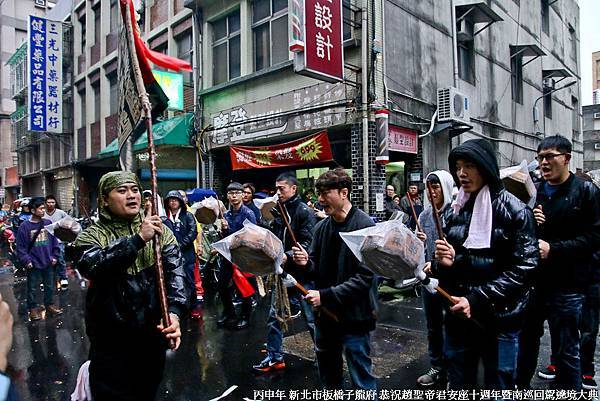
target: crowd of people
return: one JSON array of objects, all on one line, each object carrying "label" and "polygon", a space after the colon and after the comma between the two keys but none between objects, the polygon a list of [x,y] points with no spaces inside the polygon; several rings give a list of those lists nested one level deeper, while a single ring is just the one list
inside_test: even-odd
[{"label": "crowd of people", "polygon": [[[259,374],[286,368],[281,342],[294,305],[304,319],[315,347],[319,377],[324,388],[342,389],[344,355],[352,387],[373,391],[377,386],[372,370],[371,340],[377,321],[377,292],[380,279],[354,256],[338,234],[375,226],[374,219],[352,203],[352,180],[342,168],[325,171],[315,182],[316,196],[301,197],[294,173],[281,173],[274,182],[279,205],[269,211],[269,220],[253,201],[256,192],[254,184],[231,182],[225,191],[228,208],[220,201],[220,211],[214,224],[200,224],[190,209],[185,191],[169,190],[157,215],[151,215],[152,193],[143,189],[135,173],[111,172],[101,178],[98,189],[98,221],[78,235],[74,244],[76,269],[94,284],[87,291],[86,326],[90,344],[90,385],[94,400],[153,399],[163,374],[166,349],[178,349],[181,340],[180,319],[199,318],[209,270],[213,272],[223,311],[216,324],[226,329],[247,330],[258,291],[257,278],[217,254],[211,244],[242,229],[246,221],[269,229],[283,243],[283,274],[266,277],[271,302],[265,328],[266,356],[251,367]],[[572,144],[559,135],[545,138],[538,147],[537,158],[541,175],[533,210],[504,188],[493,147],[486,140],[468,140],[450,151],[448,169],[430,172],[424,182],[431,192],[421,200],[418,184],[410,185],[405,196],[399,197],[391,184],[386,187],[385,212],[387,218],[400,218],[424,242],[426,270],[451,296],[451,303],[437,294],[422,291],[431,369],[416,380],[423,387],[447,383],[450,389],[476,389],[479,363],[483,364],[485,389],[528,389],[538,364],[538,353],[545,320],[549,325],[552,347],[551,364],[543,373],[559,389],[596,388],[593,358],[600,314],[600,193],[597,187],[569,171]],[[27,305],[31,321],[63,312],[54,301],[55,289],[66,286],[64,246],[44,227],[65,217],[53,196],[32,199],[19,225],[16,242],[18,259],[27,272]],[[157,260],[153,239],[160,245],[169,322],[163,321],[154,266]],[[40,283],[44,289],[41,303]]]}]

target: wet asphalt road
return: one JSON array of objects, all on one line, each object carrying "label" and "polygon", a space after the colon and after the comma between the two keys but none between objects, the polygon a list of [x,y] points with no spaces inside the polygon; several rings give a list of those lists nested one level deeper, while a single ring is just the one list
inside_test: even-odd
[{"label": "wet asphalt road", "polygon": [[[294,320],[284,342],[286,370],[269,374],[255,375],[250,367],[265,356],[260,351],[266,337],[266,314],[268,310],[268,298],[260,300],[254,312],[250,329],[235,331],[217,328],[215,324],[221,310],[217,299],[209,292],[203,308],[203,318],[199,320],[187,320],[182,321],[183,343],[179,350],[168,355],[164,379],[156,400],[210,400],[234,385],[239,387],[224,400],[254,399],[255,391],[269,389],[297,390],[320,388],[309,337],[302,319]],[[69,400],[75,386],[79,367],[87,358],[89,346],[85,333],[84,316],[85,292],[74,277],[70,277],[70,290],[59,292],[59,305],[65,309],[64,315],[28,323],[26,307],[26,280],[11,273],[0,274],[0,293],[9,304],[15,318],[13,349],[9,355],[9,373],[16,385],[22,401]],[[403,293],[393,292],[382,295],[379,324],[373,339],[374,369],[380,389],[414,389],[416,378],[429,368],[426,344],[425,322],[420,299],[409,291]],[[546,334],[542,340],[539,365],[546,366],[549,356],[549,340]],[[536,378],[532,384],[536,388],[547,388],[548,383]]]}]

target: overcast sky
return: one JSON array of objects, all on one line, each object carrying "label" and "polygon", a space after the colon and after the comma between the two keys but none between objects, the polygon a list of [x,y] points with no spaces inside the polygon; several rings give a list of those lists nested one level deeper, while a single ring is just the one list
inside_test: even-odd
[{"label": "overcast sky", "polygon": [[588,105],[592,103],[592,65],[591,61],[592,53],[596,51],[600,51],[600,0],[579,0],[581,17],[580,38],[581,51],[580,53],[581,65],[582,85],[581,89],[583,100],[582,105]]}]

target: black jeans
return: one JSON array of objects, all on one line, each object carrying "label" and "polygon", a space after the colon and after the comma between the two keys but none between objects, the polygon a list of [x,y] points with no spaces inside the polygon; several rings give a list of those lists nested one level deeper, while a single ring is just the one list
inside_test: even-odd
[{"label": "black jeans", "polygon": [[27,306],[29,310],[39,307],[38,299],[40,298],[40,283],[43,283],[44,287],[44,305],[49,306],[53,304],[56,283],[55,278],[55,267],[50,265],[42,269],[35,268],[35,267],[27,269]]},{"label": "black jeans", "polygon": [[596,340],[599,332],[600,310],[600,283],[595,283],[586,288],[582,309],[580,329],[581,339],[580,344],[581,373],[585,376],[595,376],[594,361],[594,357],[596,346]]},{"label": "black jeans", "polygon": [[444,313],[444,299],[438,294],[433,294],[421,285],[421,292],[427,324],[427,328],[428,348],[431,366],[439,370],[445,370],[444,351],[444,331],[443,327]]},{"label": "black jeans", "polygon": [[539,353],[540,339],[544,333],[543,322],[548,320],[556,370],[556,377],[552,384],[555,389],[581,390],[581,371],[579,349],[580,336],[579,332],[584,295],[578,293],[562,292],[538,293],[534,296],[534,300],[530,308],[519,341],[519,348],[523,351],[519,354],[517,378],[517,387],[522,388],[528,388],[537,367]]},{"label": "black jeans", "polygon": [[218,275],[218,293],[220,298],[223,305],[223,314],[227,315],[231,317],[235,317],[235,309],[232,298],[233,284],[232,277],[233,279],[233,265],[227,260],[223,258],[220,264],[220,269]]}]

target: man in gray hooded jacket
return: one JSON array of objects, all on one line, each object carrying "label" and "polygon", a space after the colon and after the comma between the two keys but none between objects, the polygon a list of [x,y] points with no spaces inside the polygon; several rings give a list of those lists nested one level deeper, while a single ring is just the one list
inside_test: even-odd
[{"label": "man in gray hooded jacket", "polygon": [[[423,305],[426,317],[428,334],[428,345],[431,367],[429,371],[418,378],[417,383],[425,387],[434,385],[445,380],[446,374],[443,346],[444,341],[443,330],[443,321],[445,301],[440,295],[431,293],[422,286],[422,295]],[[417,232],[417,236],[425,243],[425,262],[431,262],[435,257],[435,241],[439,239],[435,224],[433,204],[442,215],[452,202],[452,193],[454,182],[451,174],[443,170],[437,170],[427,175],[425,183],[431,185],[433,198],[425,197],[425,208],[418,219],[422,232]]]}]

